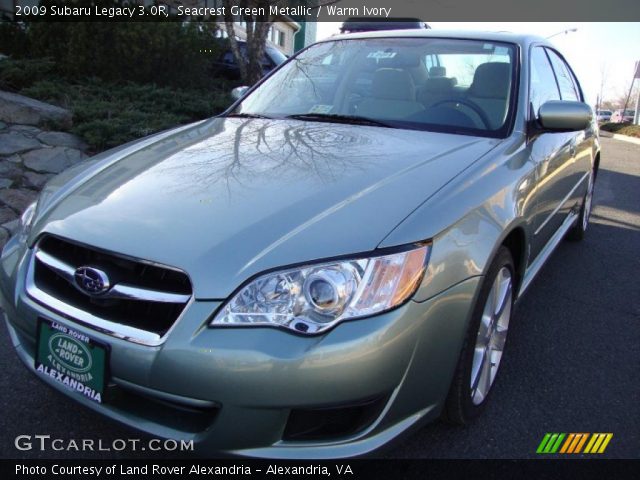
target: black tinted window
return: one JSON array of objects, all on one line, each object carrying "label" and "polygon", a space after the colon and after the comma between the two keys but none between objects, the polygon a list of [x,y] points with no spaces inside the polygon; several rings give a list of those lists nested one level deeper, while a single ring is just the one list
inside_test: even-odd
[{"label": "black tinted window", "polygon": [[535,47],[532,52],[530,82],[531,80],[530,91],[530,101],[534,112],[536,116],[541,105],[546,102],[552,100],[560,100],[560,96],[554,74],[544,49],[540,47]]},{"label": "black tinted window", "polygon": [[580,97],[572,75],[566,63],[552,50],[547,50],[550,59],[557,78],[560,89],[561,97],[564,100],[579,101]]}]

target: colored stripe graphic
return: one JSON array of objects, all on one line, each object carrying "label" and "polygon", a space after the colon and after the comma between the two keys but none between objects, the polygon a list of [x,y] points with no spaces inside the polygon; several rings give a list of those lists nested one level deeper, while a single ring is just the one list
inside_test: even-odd
[{"label": "colored stripe graphic", "polygon": [[574,453],[580,453],[589,435],[588,433],[582,433],[581,436],[582,436],[574,451]]},{"label": "colored stripe graphic", "polygon": [[536,451],[536,453],[540,454],[543,453],[545,447],[551,435],[550,433],[546,433],[538,447]]},{"label": "colored stripe graphic", "polygon": [[575,433],[571,433],[567,438],[559,453],[564,454],[565,452],[566,454],[569,447],[573,441],[576,435]]},{"label": "colored stripe graphic", "polygon": [[565,437],[565,435],[566,434],[562,433],[558,435],[557,439],[554,444],[551,448],[549,452],[550,453],[556,453],[560,446],[562,441]]},{"label": "colored stripe graphic", "polygon": [[564,453],[568,453],[570,454],[575,453],[579,453],[579,448],[581,448],[581,444],[585,441],[588,434],[574,433],[570,435],[573,436],[571,443],[567,442],[563,447]]},{"label": "colored stripe graphic", "polygon": [[552,454],[557,452],[562,442],[566,435],[565,433],[547,433],[539,445],[536,452],[539,453]]},{"label": "colored stripe graphic", "polygon": [[613,436],[613,433],[571,433],[567,434],[563,433],[546,433],[543,438],[538,447],[535,453],[542,454],[553,454],[557,453],[564,454],[577,454],[581,453],[594,454],[600,454],[604,452]]},{"label": "colored stripe graphic", "polygon": [[594,433],[591,438],[584,453],[599,454],[604,452],[610,441],[613,436],[613,433]]}]

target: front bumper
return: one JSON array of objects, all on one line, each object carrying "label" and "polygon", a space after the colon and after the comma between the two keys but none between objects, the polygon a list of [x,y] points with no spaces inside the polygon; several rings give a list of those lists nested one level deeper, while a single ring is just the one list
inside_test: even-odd
[{"label": "front bumper", "polygon": [[[471,278],[424,302],[411,301],[399,309],[370,318],[343,323],[322,336],[305,337],[270,328],[207,328],[208,320],[220,303],[215,301],[192,301],[163,344],[156,347],[139,345],[111,337],[77,323],[33,301],[24,290],[27,251],[13,240],[4,249],[0,271],[0,291],[10,334],[19,357],[30,370],[34,371],[35,337],[38,317],[44,317],[69,326],[111,346],[110,362],[112,401],[98,404],[68,389],[51,378],[37,374],[46,383],[88,407],[123,423],[158,437],[193,440],[198,455],[212,455],[221,452],[262,457],[289,458],[331,458],[361,455],[376,449],[408,429],[437,417],[445,400],[464,336],[479,277]],[[371,398],[387,399],[379,415],[362,430],[340,438],[298,441],[282,440],[291,410],[347,405]]]}]

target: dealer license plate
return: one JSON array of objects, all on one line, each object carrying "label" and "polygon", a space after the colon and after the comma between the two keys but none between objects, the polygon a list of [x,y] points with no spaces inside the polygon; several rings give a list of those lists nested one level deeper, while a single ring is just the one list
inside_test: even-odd
[{"label": "dealer license plate", "polygon": [[49,376],[60,383],[94,401],[101,403],[107,376],[106,368],[108,364],[109,347],[65,325],[42,318],[38,322],[38,336],[35,363],[36,371],[43,375]]}]

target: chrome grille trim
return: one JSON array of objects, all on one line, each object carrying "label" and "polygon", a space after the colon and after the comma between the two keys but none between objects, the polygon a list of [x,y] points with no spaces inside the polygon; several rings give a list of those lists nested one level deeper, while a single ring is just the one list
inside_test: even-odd
[{"label": "chrome grille trim", "polygon": [[[106,293],[98,295],[101,299],[123,299],[167,303],[186,303],[191,296],[182,294],[152,290],[120,283],[113,286]],[[75,268],[45,252],[41,250],[36,250],[35,256],[38,260],[68,281],[77,288],[74,276]]]},{"label": "chrome grille trim", "polygon": [[[74,267],[39,248],[40,240],[29,254],[25,288],[28,297],[42,306],[72,321],[107,335],[130,342],[147,346],[158,346],[164,343],[167,337],[194,301],[193,295],[158,291],[123,283],[117,284],[106,293],[92,298],[119,300],[139,302],[151,302],[157,304],[183,304],[182,309],[168,329],[162,334],[103,318],[58,298],[43,290],[36,285],[36,268],[44,268],[50,270],[81,292],[75,283],[74,275],[75,271]],[[175,271],[180,271],[174,268],[156,264],[157,267]],[[148,263],[140,259],[139,263]],[[41,266],[37,267],[38,262]]]}]

